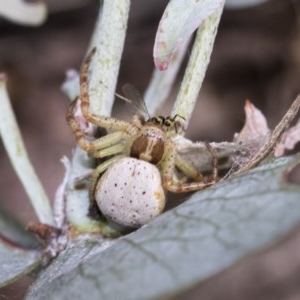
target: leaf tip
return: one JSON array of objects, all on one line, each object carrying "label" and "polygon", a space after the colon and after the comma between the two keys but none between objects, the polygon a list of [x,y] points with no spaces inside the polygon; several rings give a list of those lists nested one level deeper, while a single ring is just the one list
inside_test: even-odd
[{"label": "leaf tip", "polygon": [[154,62],[157,69],[161,71],[165,71],[168,68],[169,64],[169,59],[165,60],[163,60],[159,58],[154,58]]}]

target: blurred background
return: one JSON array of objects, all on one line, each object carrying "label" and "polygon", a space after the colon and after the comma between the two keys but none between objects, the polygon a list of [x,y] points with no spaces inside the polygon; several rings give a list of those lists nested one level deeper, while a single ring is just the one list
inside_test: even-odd
[{"label": "blurred background", "polygon": [[[196,108],[187,131],[187,136],[193,140],[220,141],[232,141],[233,134],[242,128],[244,120],[243,106],[246,99],[250,99],[266,115],[270,128],[274,128],[300,90],[300,0],[270,0],[263,4],[245,9],[225,10],[222,17],[208,71]],[[54,194],[63,176],[64,170],[60,160],[63,155],[70,156],[75,144],[75,139],[65,121],[65,114],[69,100],[60,89],[67,69],[74,68],[79,69],[90,39],[98,12],[98,1],[86,0],[46,0],[49,10],[49,16],[45,24],[38,28],[22,27],[0,18],[0,71],[7,73],[9,92],[16,116],[19,123],[30,158],[50,198],[53,199]],[[300,299],[300,231],[296,230],[276,247],[248,259],[178,299],[238,299]],[[118,92],[124,83],[133,83],[142,93],[146,88],[154,68],[152,54],[155,35],[159,20],[168,1],[164,0],[154,1],[132,0],[131,14],[119,79]],[[3,147],[0,142],[0,185],[1,189],[0,206],[13,214],[25,225],[36,218],[22,187],[13,171]],[[173,104],[189,53],[187,53],[185,62],[171,96],[161,113],[168,115]],[[21,287],[12,287],[7,289],[11,294],[0,293],[0,299],[22,299]],[[114,110],[114,116],[121,118],[122,102],[118,102]]]}]

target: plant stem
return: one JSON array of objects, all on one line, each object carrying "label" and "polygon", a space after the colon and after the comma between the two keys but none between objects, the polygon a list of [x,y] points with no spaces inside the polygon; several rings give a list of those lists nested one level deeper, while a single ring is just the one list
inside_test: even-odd
[{"label": "plant stem", "polygon": [[197,31],[197,32],[191,55],[181,86],[171,114],[173,116],[177,114],[185,118],[187,125],[189,121],[197,100],[199,91],[201,87],[210,58],[218,26],[223,9],[223,5],[221,5],[219,9],[204,21]]}]

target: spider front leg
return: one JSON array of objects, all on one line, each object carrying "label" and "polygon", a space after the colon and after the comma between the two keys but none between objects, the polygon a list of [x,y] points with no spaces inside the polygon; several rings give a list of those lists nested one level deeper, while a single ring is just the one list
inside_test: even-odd
[{"label": "spider front leg", "polygon": [[96,115],[89,112],[89,108],[90,102],[89,98],[88,77],[88,72],[89,68],[92,58],[96,51],[96,48],[93,48],[84,61],[82,69],[80,75],[80,92],[81,110],[84,117],[87,121],[99,127],[103,127],[103,128],[121,131],[125,131],[133,135],[138,129],[130,123],[116,119],[111,117],[103,116]]},{"label": "spider front leg", "polygon": [[[210,186],[214,184],[216,180],[215,176],[217,175],[216,171],[213,171],[213,178],[207,182],[203,181],[199,182],[193,182],[181,183],[174,180],[174,176],[175,166],[176,166],[186,175],[191,178],[195,178],[199,179],[200,173],[199,173],[179,156],[177,153],[175,144],[171,141],[166,144],[166,154],[164,160],[162,164],[162,180],[164,188],[172,192],[176,193],[180,193],[200,190]],[[213,164],[215,164],[215,160],[213,158]]]},{"label": "spider front leg", "polygon": [[211,180],[216,182],[218,177],[218,159],[217,154],[215,150],[208,142],[205,142],[205,145],[208,151],[209,151],[212,158],[212,176],[210,177],[213,179]]},{"label": "spider front leg", "polygon": [[175,159],[175,164],[178,169],[189,178],[191,178],[195,180],[196,181],[200,181],[204,178],[202,174],[196,170],[197,169],[186,160],[177,153]]},{"label": "spider front leg", "polygon": [[[75,135],[79,146],[94,157],[104,157],[123,152],[124,148],[121,144],[117,145],[121,141],[129,136],[136,135],[141,124],[137,124],[138,122],[131,123],[106,116],[98,116],[89,112],[89,93],[87,76],[90,63],[93,56],[97,48],[94,48],[85,59],[80,76],[80,97],[71,104],[67,112],[67,120]],[[113,133],[92,141],[87,140],[84,134],[74,116],[74,108],[78,100],[81,102],[81,111],[86,122],[90,122],[93,125],[107,129],[116,130],[118,132]]]},{"label": "spider front leg", "polygon": [[[71,103],[67,112],[66,119],[72,130],[76,138],[78,144],[82,149],[90,154],[94,157],[103,157],[119,153],[123,151],[123,147],[115,147],[122,140],[128,136],[127,131],[118,131],[107,135],[97,139],[91,141],[87,139],[84,133],[74,115],[74,107],[76,104],[76,100]],[[101,152],[104,148],[105,152]]]}]

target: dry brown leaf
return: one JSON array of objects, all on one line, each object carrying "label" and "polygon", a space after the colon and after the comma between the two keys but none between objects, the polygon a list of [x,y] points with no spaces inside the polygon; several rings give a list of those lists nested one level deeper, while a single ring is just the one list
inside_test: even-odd
[{"label": "dry brown leaf", "polygon": [[270,130],[267,123],[266,119],[262,112],[258,109],[247,99],[244,107],[246,118],[244,126],[240,132],[234,135],[234,141],[240,144],[242,151],[238,153],[233,156],[233,160],[236,167],[243,165],[258,151],[268,138],[270,134]]},{"label": "dry brown leaf", "polygon": [[248,100],[246,100],[245,106],[244,108],[246,116],[246,119],[245,124],[240,133],[236,133],[234,137],[234,141],[241,142],[245,143],[243,142],[255,141],[261,143],[266,139],[270,132],[266,119],[262,112],[258,109]]},{"label": "dry brown leaf", "polygon": [[299,141],[300,143],[300,119],[299,119],[296,125],[285,131],[282,136],[279,142],[276,146],[274,153],[274,156],[277,157],[284,155],[285,150],[293,150],[295,146]]}]

